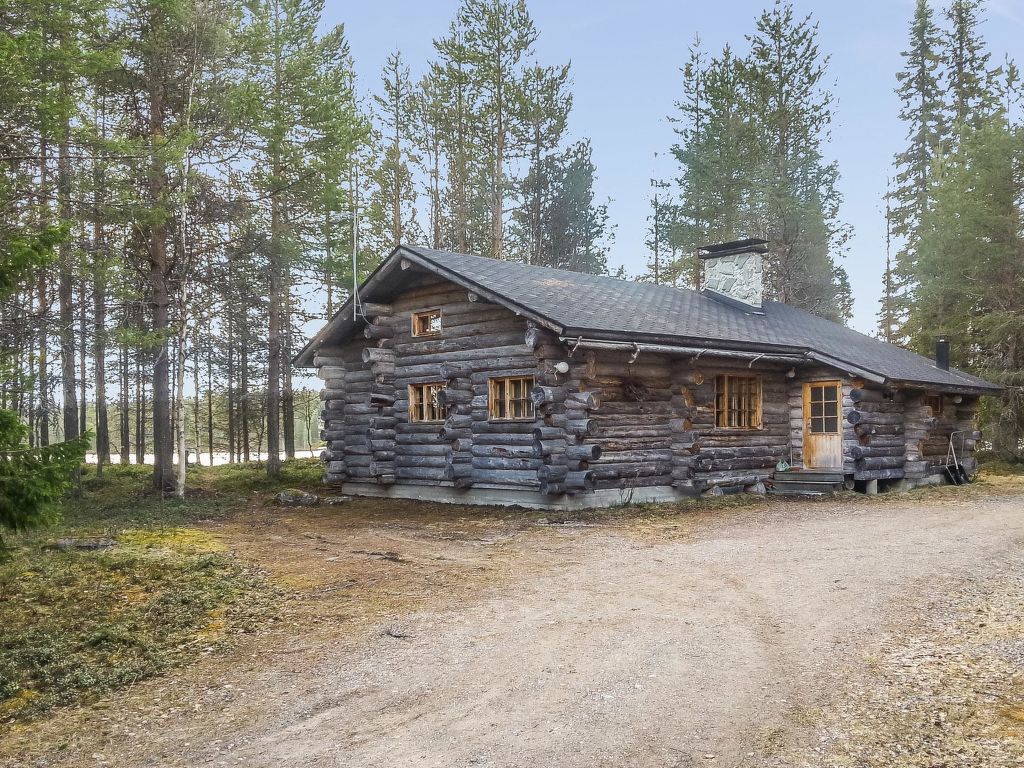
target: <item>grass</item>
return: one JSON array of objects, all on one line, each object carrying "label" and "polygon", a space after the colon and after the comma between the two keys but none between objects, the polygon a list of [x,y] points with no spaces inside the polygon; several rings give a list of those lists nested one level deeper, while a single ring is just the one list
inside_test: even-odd
[{"label": "grass", "polygon": [[[241,633],[250,631],[272,614],[278,593],[260,576],[238,563],[217,536],[197,526],[201,521],[222,518],[243,507],[251,496],[289,487],[318,485],[321,469],[316,459],[284,463],[281,481],[270,481],[258,465],[190,469],[190,489],[184,500],[159,500],[150,488],[148,467],[107,467],[99,478],[93,466],[86,469],[80,497],[66,501],[63,521],[52,528],[10,537],[11,558],[0,564],[0,724],[31,718],[53,707],[84,702],[219,649]],[[110,549],[58,551],[47,546],[58,538],[88,538],[113,536],[118,543]]]}]

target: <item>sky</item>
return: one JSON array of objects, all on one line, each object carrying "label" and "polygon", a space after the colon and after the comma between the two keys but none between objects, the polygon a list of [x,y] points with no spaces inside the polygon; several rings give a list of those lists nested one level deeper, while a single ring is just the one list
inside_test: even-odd
[{"label": "sky", "polygon": [[[650,178],[671,178],[674,164],[668,151],[675,138],[668,118],[681,91],[681,69],[694,36],[698,34],[709,52],[718,52],[727,42],[739,51],[746,51],[745,35],[752,31],[757,17],[772,0],[666,1],[526,0],[539,34],[535,58],[547,66],[571,61],[574,102],[569,128],[570,139],[590,138],[597,172],[596,197],[607,201],[615,235],[608,258],[611,271],[623,264],[630,276],[643,272],[648,256],[644,241],[650,207]],[[914,7],[913,0],[865,0],[850,2],[793,0],[797,14],[811,14],[819,24],[819,49],[832,58],[828,70],[837,113],[825,157],[838,160],[844,202],[840,218],[854,229],[843,263],[849,274],[855,302],[851,326],[865,333],[874,332],[885,258],[884,194],[893,156],[905,145],[905,127],[898,119],[899,101],[893,93]],[[433,55],[432,40],[445,34],[458,6],[458,0],[391,0],[384,2],[341,3],[327,0],[325,24],[344,23],[362,93],[379,89],[381,67],[390,51],[400,50],[417,79]],[[1024,0],[990,0],[982,32],[993,54],[993,64],[1006,54],[1024,54],[1018,47],[1024,28]]]}]

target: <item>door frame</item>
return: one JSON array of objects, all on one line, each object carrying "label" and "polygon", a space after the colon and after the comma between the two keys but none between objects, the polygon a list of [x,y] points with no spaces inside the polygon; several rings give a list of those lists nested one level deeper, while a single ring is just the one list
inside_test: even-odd
[{"label": "door frame", "polygon": [[[843,445],[843,382],[838,379],[823,379],[802,382],[802,421],[803,437],[802,462],[805,469],[826,469],[841,470],[844,462]],[[811,433],[811,407],[810,392],[812,387],[835,385],[837,396],[837,432]],[[833,437],[838,443],[834,453],[830,452],[830,460],[838,459],[838,463],[826,465],[816,462],[812,465],[808,458],[808,441],[822,436]],[[815,454],[811,453],[812,462]]]}]

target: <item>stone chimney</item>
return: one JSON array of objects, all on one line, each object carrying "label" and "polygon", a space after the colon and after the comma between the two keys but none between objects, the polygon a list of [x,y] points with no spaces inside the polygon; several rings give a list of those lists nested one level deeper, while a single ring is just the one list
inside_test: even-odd
[{"label": "stone chimney", "polygon": [[751,238],[706,246],[700,249],[698,255],[704,262],[702,292],[731,304],[738,304],[741,308],[761,312],[763,296],[763,255],[768,252],[766,240]]}]

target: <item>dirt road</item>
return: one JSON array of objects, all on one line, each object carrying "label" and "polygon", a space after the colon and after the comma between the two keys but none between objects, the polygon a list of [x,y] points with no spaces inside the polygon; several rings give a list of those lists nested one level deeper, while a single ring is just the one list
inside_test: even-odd
[{"label": "dirt road", "polygon": [[312,511],[272,520],[264,511],[225,525],[221,531],[241,555],[260,564],[297,595],[276,629],[243,645],[227,659],[213,656],[191,669],[145,683],[113,702],[65,713],[15,734],[3,752],[11,765],[250,766],[529,766],[1020,765],[1024,758],[1024,487],[1017,485],[871,501],[858,498],[809,503],[766,501],[739,508],[559,524],[527,515],[451,516]]}]

